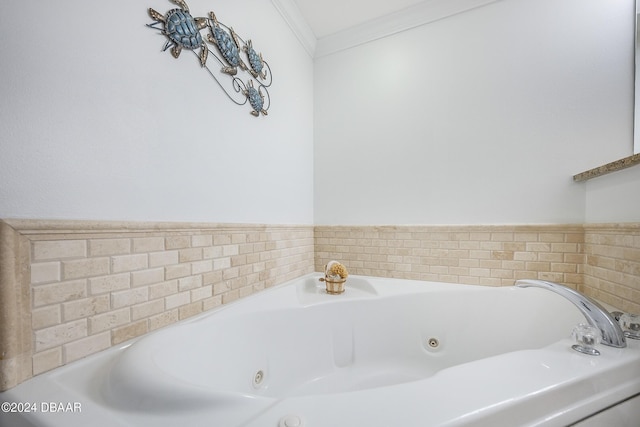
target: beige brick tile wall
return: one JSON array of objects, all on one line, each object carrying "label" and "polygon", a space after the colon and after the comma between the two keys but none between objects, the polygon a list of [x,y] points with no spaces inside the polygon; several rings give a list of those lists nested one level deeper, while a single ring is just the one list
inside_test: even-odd
[{"label": "beige brick tile wall", "polygon": [[18,232],[28,241],[30,278],[25,285],[31,294],[31,351],[32,375],[36,375],[167,325],[313,271],[313,226],[137,224],[17,221]]},{"label": "beige brick tile wall", "polygon": [[607,224],[603,225],[585,225],[585,249],[586,261],[584,267],[584,291],[592,296],[621,309],[626,312],[640,314],[640,224]]},{"label": "beige brick tile wall", "polygon": [[497,226],[316,226],[315,231],[316,244],[315,267],[317,271],[322,271],[324,265],[333,258],[343,261],[351,272],[355,274],[480,285],[499,286],[512,285],[516,279],[530,278],[560,282],[578,288],[582,283],[584,231],[581,225]]}]

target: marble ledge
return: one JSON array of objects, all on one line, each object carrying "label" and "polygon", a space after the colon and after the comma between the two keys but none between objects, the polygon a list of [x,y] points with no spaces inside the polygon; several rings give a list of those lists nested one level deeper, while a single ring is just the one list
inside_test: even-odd
[{"label": "marble ledge", "polygon": [[581,182],[613,172],[625,169],[635,165],[640,165],[640,153],[638,153],[606,164],[573,176],[574,182]]}]

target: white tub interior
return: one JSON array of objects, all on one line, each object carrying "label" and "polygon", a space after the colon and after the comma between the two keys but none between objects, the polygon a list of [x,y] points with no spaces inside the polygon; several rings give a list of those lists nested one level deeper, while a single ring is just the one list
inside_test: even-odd
[{"label": "white tub interior", "polygon": [[313,278],[308,278],[297,285],[296,294],[300,304],[292,307],[274,309],[256,307],[256,312],[238,314],[226,313],[171,327],[138,341],[125,351],[111,369],[106,394],[108,399],[128,407],[143,404],[152,405],[147,396],[155,396],[153,406],[164,407],[171,402],[162,401],[163,394],[173,401],[173,393],[225,393],[229,399],[256,396],[276,398],[352,391],[420,380],[431,376],[443,369],[508,352],[543,347],[567,337],[573,326],[585,319],[564,299],[545,290],[528,290],[526,299],[522,297],[522,290],[513,288],[492,289],[476,287],[439,287],[438,291],[389,295],[383,298],[364,280],[354,279],[349,294],[325,297],[322,283]]}]

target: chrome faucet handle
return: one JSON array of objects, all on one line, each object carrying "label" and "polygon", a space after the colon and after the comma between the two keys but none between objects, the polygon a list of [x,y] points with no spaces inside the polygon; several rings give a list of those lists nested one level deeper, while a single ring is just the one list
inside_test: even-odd
[{"label": "chrome faucet handle", "polygon": [[633,314],[625,313],[620,316],[619,321],[620,325],[624,332],[625,337],[637,340],[640,340],[640,316]]},{"label": "chrome faucet handle", "polygon": [[584,354],[596,356],[600,355],[600,352],[594,347],[601,342],[601,335],[599,330],[597,327],[585,324],[579,324],[573,329],[572,335],[576,340],[576,344],[571,347],[573,349]]}]

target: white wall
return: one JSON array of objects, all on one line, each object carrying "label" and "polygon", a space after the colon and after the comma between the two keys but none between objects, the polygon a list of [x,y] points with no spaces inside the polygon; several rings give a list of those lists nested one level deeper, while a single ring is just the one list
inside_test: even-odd
[{"label": "white wall", "polygon": [[627,169],[589,180],[585,183],[587,196],[586,203],[586,222],[591,223],[626,222],[640,222],[640,166],[635,166]]},{"label": "white wall", "polygon": [[313,153],[313,62],[270,2],[258,0],[188,0],[193,15],[205,16],[212,7],[221,21],[233,26],[241,36],[253,39],[256,49],[263,52],[275,76],[270,90],[272,102],[268,117],[253,118],[248,106],[239,107],[231,102],[188,50],[176,61],[168,51],[161,52],[166,39],[144,25],[152,22],[146,11],[149,6],[163,13],[177,6],[166,0],[92,2],[81,0],[44,1],[23,0],[4,3],[0,17],[0,76],[0,217],[116,220],[313,223]]},{"label": "white wall", "polygon": [[572,182],[574,174],[632,154],[634,1],[584,0],[505,0],[424,26],[315,60],[315,222],[319,224],[407,224],[550,223],[583,222],[587,217],[587,185]]},{"label": "white wall", "polygon": [[[270,115],[256,119],[227,99],[189,51],[176,60],[161,50],[165,39],[143,25],[150,22],[147,6],[165,12],[175,6],[167,0],[151,0],[135,6],[124,0],[113,0],[103,4],[74,0],[51,2],[28,0],[4,4],[0,20],[0,76],[0,217],[121,220],[313,223],[323,224],[422,223],[499,223],[639,220],[633,198],[625,198],[626,191],[640,191],[635,169],[581,184],[572,183],[570,175],[631,154],[633,87],[633,0],[507,0],[317,60],[315,66],[269,1],[257,0],[189,0],[192,12],[204,15],[212,6],[219,17],[254,42],[270,63],[275,74]],[[626,203],[608,203],[612,198]]]}]

